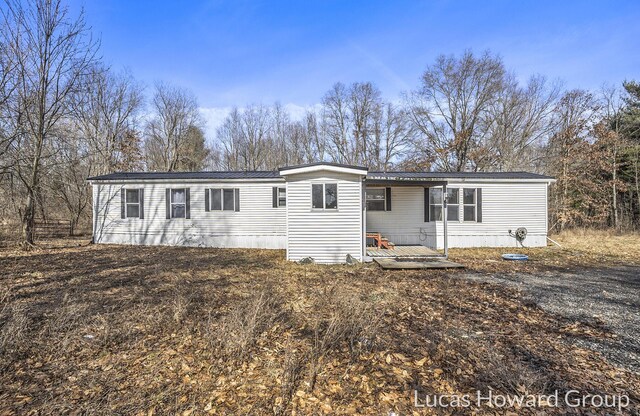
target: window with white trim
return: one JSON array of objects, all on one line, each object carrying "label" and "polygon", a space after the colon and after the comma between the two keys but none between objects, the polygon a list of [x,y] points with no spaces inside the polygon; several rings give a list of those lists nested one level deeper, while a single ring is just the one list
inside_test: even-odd
[{"label": "window with white trim", "polygon": [[386,188],[368,188],[366,191],[366,209],[369,211],[385,211],[386,203]]},{"label": "window with white trim", "polygon": [[286,206],[286,188],[280,186],[277,190],[277,201],[278,207],[282,207]]},{"label": "window with white trim", "polygon": [[466,222],[477,222],[477,188],[463,188],[463,220]]},{"label": "window with white trim", "polygon": [[210,190],[210,211],[235,211],[235,188],[215,188]]},{"label": "window with white trim", "polygon": [[337,188],[337,184],[333,183],[324,183],[320,184],[312,184],[312,209],[337,209],[338,205],[337,203],[338,195]]},{"label": "window with white trim", "polygon": [[180,188],[178,189],[171,189],[170,196],[171,218],[186,218],[186,188]]},{"label": "window with white trim", "polygon": [[141,207],[140,206],[140,189],[125,189],[125,195],[126,209],[125,207],[126,218],[140,218]]}]

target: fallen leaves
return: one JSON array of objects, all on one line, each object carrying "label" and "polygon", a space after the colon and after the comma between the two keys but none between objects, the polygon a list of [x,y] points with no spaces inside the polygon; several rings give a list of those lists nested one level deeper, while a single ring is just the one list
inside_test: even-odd
[{"label": "fallen leaves", "polygon": [[[34,326],[29,328],[30,343],[0,376],[0,413],[65,413],[65,409],[91,407],[95,412],[149,415],[162,414],[352,414],[413,414],[412,389],[451,394],[472,392],[475,386],[504,381],[502,389],[527,390],[526,382],[510,380],[519,369],[509,373],[505,363],[518,362],[544,367],[545,381],[599,391],[639,391],[639,376],[614,367],[598,354],[572,345],[574,337],[610,337],[605,328],[577,322],[562,322],[534,307],[527,307],[514,290],[452,278],[450,274],[417,272],[389,273],[363,264],[352,268],[315,266],[301,268],[283,261],[280,254],[266,251],[220,250],[176,248],[90,246],[53,253],[51,259],[21,254],[10,266],[17,279],[11,282],[23,301],[29,303]],[[314,341],[310,318],[325,312],[311,309],[326,287],[335,284],[374,305],[382,321],[379,344],[370,350],[353,355],[345,343],[331,350],[323,362],[312,390],[309,381],[308,353]],[[208,319],[215,323],[239,302],[269,283],[275,285],[290,310],[289,323],[278,323],[259,336],[245,358],[223,357],[213,348],[204,324]],[[61,298],[67,290],[86,307],[70,326],[49,338],[39,335],[39,328],[58,312]],[[175,324],[171,305],[178,287],[190,301],[181,324]],[[288,354],[298,357],[302,363],[296,381],[284,373]],[[492,355],[498,360],[492,367],[506,374],[488,373],[482,362]],[[29,270],[43,274],[37,287]],[[83,334],[96,334],[91,342],[82,339]]]}]

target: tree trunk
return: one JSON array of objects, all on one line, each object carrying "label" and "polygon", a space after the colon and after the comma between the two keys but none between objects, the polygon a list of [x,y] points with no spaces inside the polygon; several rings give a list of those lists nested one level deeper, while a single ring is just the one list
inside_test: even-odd
[{"label": "tree trunk", "polygon": [[640,180],[639,169],[639,158],[640,154],[639,153],[638,146],[636,146],[634,166],[635,182],[635,186],[637,202],[637,208],[639,212],[640,210],[640,183],[639,178]]},{"label": "tree trunk", "polygon": [[[39,134],[36,144],[35,152],[32,164],[31,174],[27,188],[27,198],[22,221],[23,231],[23,242],[28,246],[33,245],[35,240],[34,236],[36,205],[36,191],[39,187],[39,170],[43,144],[43,134]],[[43,120],[41,125],[45,125]]]},{"label": "tree trunk", "polygon": [[613,155],[612,178],[613,178],[612,191],[613,225],[617,231],[619,223],[618,218],[617,195],[617,188],[616,184],[617,178],[617,146],[618,145],[614,144]]},{"label": "tree trunk", "polygon": [[33,245],[35,238],[34,232],[35,226],[35,196],[32,190],[29,190],[28,193],[22,220],[22,224],[23,242],[27,245]]}]

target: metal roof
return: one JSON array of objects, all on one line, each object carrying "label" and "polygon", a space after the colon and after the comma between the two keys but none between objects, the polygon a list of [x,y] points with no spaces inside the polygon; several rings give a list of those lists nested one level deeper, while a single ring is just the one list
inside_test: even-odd
[{"label": "metal roof", "polygon": [[[209,171],[207,172],[119,172],[96,176],[87,179],[93,181],[118,181],[123,180],[127,181],[146,180],[240,180],[263,179],[283,179],[278,171]],[[372,171],[367,174],[367,180],[404,181],[460,179],[501,179],[506,180],[510,179],[533,180],[553,180],[550,176],[526,172],[386,172]],[[354,168],[355,166],[335,164],[330,164],[333,166]],[[299,165],[294,168],[314,166],[319,164]],[[294,167],[286,167],[289,169]]]},{"label": "metal roof", "polygon": [[286,166],[278,168],[281,171],[286,170],[290,170],[309,167],[320,166],[330,166],[343,168],[347,168],[363,170],[367,171],[368,169],[367,167],[337,163],[329,162],[314,162],[314,163]]},{"label": "metal roof", "polygon": [[88,180],[100,181],[117,180],[181,180],[194,179],[198,180],[217,179],[238,179],[280,179],[279,171],[203,171],[201,172],[119,172],[96,176],[88,178]]},{"label": "metal roof", "polygon": [[388,172],[372,171],[368,172],[367,179],[403,180],[422,179],[526,179],[549,180],[554,178],[544,175],[533,173],[518,171],[520,172]]}]

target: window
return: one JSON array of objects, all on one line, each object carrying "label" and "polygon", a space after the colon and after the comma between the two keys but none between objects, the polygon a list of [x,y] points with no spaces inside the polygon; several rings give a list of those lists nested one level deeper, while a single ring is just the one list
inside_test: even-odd
[{"label": "window", "polygon": [[234,190],[232,189],[223,189],[223,210],[226,211],[234,211]]},{"label": "window", "polygon": [[[443,188],[429,188],[429,217],[430,221],[442,221]],[[447,188],[447,221],[459,221],[459,188]]]},{"label": "window", "polygon": [[312,209],[337,209],[337,184],[312,184]]},{"label": "window", "polygon": [[430,221],[442,221],[442,188],[429,188],[429,214]]},{"label": "window", "polygon": [[277,203],[279,207],[287,206],[286,205],[286,188],[278,188],[277,193]]},{"label": "window", "polygon": [[125,191],[126,211],[125,209],[126,214],[126,218],[140,218],[141,209],[140,204],[141,206],[140,199],[140,189],[126,189]]},{"label": "window", "polygon": [[210,209],[213,210],[222,210],[222,189],[212,189],[210,190],[211,194],[211,204]]},{"label": "window", "polygon": [[170,195],[171,213],[171,218],[186,218],[186,189],[171,189]]},{"label": "window", "polygon": [[322,209],[324,206],[323,191],[324,185],[322,184],[312,184],[312,208],[317,209]]},{"label": "window", "polygon": [[477,219],[477,190],[474,188],[463,188],[463,217],[464,221],[475,222]]},{"label": "window", "polygon": [[459,188],[447,188],[447,221],[459,221]]},{"label": "window", "polygon": [[214,211],[218,211],[222,210],[227,211],[237,211],[236,206],[236,196],[235,198],[236,189],[231,188],[227,189],[219,189],[210,189],[210,210]]},{"label": "window", "polygon": [[366,194],[366,209],[370,211],[385,211],[386,201],[386,188],[373,188],[371,189],[367,189]]}]

